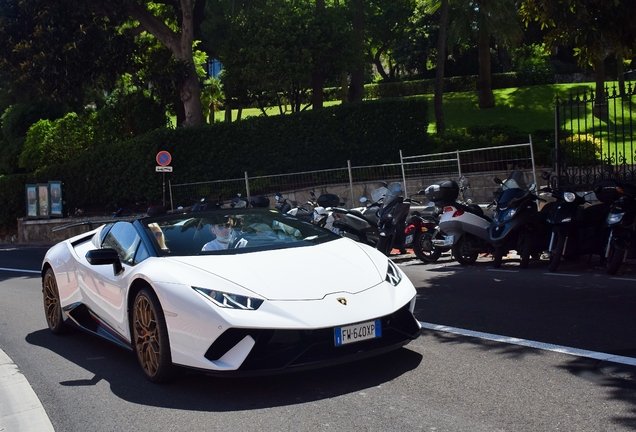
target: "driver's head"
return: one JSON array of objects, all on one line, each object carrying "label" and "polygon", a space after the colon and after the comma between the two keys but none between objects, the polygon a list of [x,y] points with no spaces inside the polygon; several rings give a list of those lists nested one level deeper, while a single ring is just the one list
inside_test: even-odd
[{"label": "driver's head", "polygon": [[216,220],[215,222],[211,224],[211,232],[216,235],[217,239],[221,241],[229,239],[232,231],[233,222],[231,218],[225,217],[226,218]]}]

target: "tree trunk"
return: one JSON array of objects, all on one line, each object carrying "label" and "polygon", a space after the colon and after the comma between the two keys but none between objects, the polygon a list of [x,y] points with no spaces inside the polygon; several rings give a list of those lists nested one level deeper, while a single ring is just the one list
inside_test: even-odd
[{"label": "tree trunk", "polygon": [[443,90],[446,54],[446,46],[448,18],[448,0],[442,0],[440,8],[440,18],[439,33],[436,72],[435,90],[434,99],[434,108],[436,120],[436,131],[439,136],[445,133],[445,124],[443,114]]},{"label": "tree trunk", "polygon": [[[354,45],[360,58],[363,58],[365,49],[364,40],[364,28],[365,24],[364,13],[364,0],[352,0],[353,12],[353,23]],[[351,80],[349,88],[349,101],[354,102],[362,100],[364,95],[364,73],[365,69],[363,61],[351,72]]]},{"label": "tree trunk", "polygon": [[617,76],[619,91],[619,95],[623,98],[625,95],[625,85],[624,68],[623,59],[624,61],[622,49],[619,49],[617,56]]},{"label": "tree trunk", "polygon": [[483,109],[492,108],[495,106],[494,96],[492,90],[492,81],[490,47],[490,36],[487,31],[480,29],[478,32],[478,48],[479,70],[479,86],[478,90],[479,98],[479,107]]},{"label": "tree trunk", "polygon": [[179,96],[183,104],[185,116],[182,126],[192,126],[206,123],[203,112],[203,106],[200,99],[200,88],[194,64],[192,46],[194,38],[194,20],[193,13],[195,0],[180,0],[182,15],[180,32],[176,33],[169,28],[166,24],[155,16],[135,0],[125,0],[128,8],[129,14],[140,23],[140,27],[152,35],[170,50],[175,59],[187,65],[186,76],[184,80],[180,85]]},{"label": "tree trunk", "polygon": [[603,54],[598,54],[594,62],[595,76],[595,84],[596,92],[593,109],[593,115],[603,121],[609,122],[609,114],[604,88],[605,73],[604,56]]},{"label": "tree trunk", "polygon": [[[312,108],[315,110],[319,110],[323,108],[324,99],[323,86],[324,88],[325,78],[323,60],[324,59],[320,58],[318,59],[314,59],[314,69],[311,81],[312,89]],[[316,15],[319,16],[324,13],[325,5],[324,0],[316,0]]]}]

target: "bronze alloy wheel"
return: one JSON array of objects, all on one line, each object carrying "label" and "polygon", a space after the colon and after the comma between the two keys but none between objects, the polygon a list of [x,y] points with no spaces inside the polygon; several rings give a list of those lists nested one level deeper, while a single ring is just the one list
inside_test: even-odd
[{"label": "bronze alloy wheel", "polygon": [[66,327],[63,318],[58,289],[55,277],[52,269],[48,268],[43,279],[43,301],[46,321],[51,331],[56,334],[62,333]]},{"label": "bronze alloy wheel", "polygon": [[162,382],[167,379],[171,368],[171,358],[165,320],[159,302],[153,292],[148,289],[143,289],[137,295],[135,299],[132,316],[133,338],[134,348],[139,362],[146,376],[153,382]]}]

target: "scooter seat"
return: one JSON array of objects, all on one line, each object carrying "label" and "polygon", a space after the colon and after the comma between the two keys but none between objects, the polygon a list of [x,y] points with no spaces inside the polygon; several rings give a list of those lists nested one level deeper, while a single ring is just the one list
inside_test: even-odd
[{"label": "scooter seat", "polygon": [[352,215],[363,219],[367,221],[370,225],[375,226],[377,222],[373,220],[368,218],[365,214],[357,210],[352,209],[347,212]]}]

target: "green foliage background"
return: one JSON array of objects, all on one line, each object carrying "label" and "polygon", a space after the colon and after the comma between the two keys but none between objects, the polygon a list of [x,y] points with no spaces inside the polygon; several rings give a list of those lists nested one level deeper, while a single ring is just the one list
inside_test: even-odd
[{"label": "green foliage background", "polygon": [[428,120],[428,102],[421,98],[402,99],[390,99],[354,104],[347,104],[285,116],[255,117],[234,123],[221,123],[190,128],[161,128],[128,140],[99,144],[89,152],[84,152],[71,162],[41,168],[33,174],[0,177],[0,202],[9,204],[0,208],[0,226],[13,226],[17,218],[25,215],[24,184],[29,183],[42,183],[54,180],[62,180],[66,210],[72,214],[76,210],[111,212],[121,207],[132,210],[145,210],[150,204],[160,202],[162,193],[162,175],[155,172],[157,151],[168,150],[172,156],[173,173],[168,175],[173,183],[197,182],[221,179],[242,178],[246,171],[252,176],[345,167],[349,159],[356,165],[395,163],[399,158],[399,149],[410,155],[430,151],[432,142],[427,134]]}]

